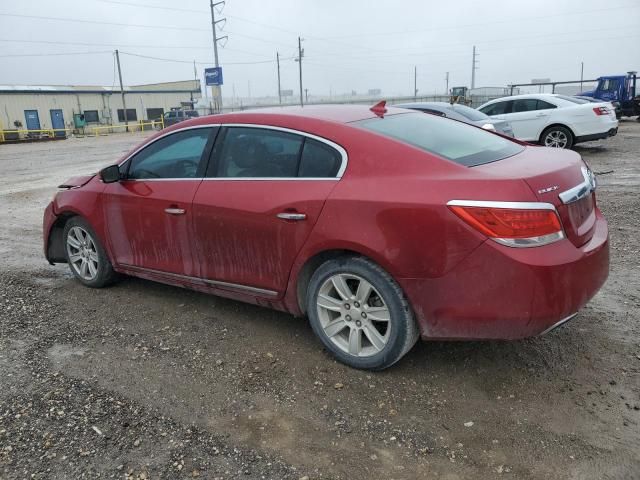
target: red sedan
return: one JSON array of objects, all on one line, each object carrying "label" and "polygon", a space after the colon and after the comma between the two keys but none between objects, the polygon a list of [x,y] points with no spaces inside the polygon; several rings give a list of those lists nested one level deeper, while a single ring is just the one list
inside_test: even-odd
[{"label": "red sedan", "polygon": [[419,339],[513,339],[542,334],[573,317],[595,294],[609,275],[608,225],[596,205],[594,175],[576,152],[532,146],[455,121],[379,105],[371,109],[363,106],[333,106],[273,109],[196,118],[160,132],[99,173],[68,180],[44,214],[44,251],[49,263],[67,262],[78,281],[90,287],[103,287],[125,274],[220,295],[308,317],[316,335],[340,361],[358,368],[381,369],[396,363]]}]

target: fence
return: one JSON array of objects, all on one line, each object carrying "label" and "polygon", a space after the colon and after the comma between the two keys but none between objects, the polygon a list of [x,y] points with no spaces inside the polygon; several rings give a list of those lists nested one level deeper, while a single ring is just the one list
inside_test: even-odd
[{"label": "fence", "polygon": [[[452,96],[446,95],[429,95],[422,96],[376,97],[342,98],[325,99],[318,101],[313,101],[305,102],[305,105],[349,104],[369,105],[373,105],[383,99],[390,105],[403,103],[424,102],[450,102]],[[248,105],[240,104],[223,106],[223,113],[253,109],[292,106],[297,106],[291,103],[283,104],[267,102]],[[468,105],[475,108],[490,100],[505,96],[505,94],[485,95],[472,95],[469,98],[470,102]],[[198,109],[199,115],[206,115],[210,114],[209,108],[203,107]]]},{"label": "fence", "polygon": [[136,132],[150,130],[160,130],[164,128],[164,119],[160,118],[159,120],[134,122],[127,125],[123,124],[97,126],[78,129],[65,128],[65,129],[12,129],[4,130],[0,124],[0,143],[12,143],[61,139],[67,138],[70,135],[81,136],[103,136],[121,131],[124,132]]}]

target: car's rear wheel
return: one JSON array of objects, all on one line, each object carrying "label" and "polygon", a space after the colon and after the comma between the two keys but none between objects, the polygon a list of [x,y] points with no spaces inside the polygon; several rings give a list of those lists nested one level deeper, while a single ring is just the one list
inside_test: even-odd
[{"label": "car's rear wheel", "polygon": [[572,133],[568,128],[561,126],[551,126],[542,133],[540,141],[541,144],[548,147],[568,149],[573,146],[574,138]]},{"label": "car's rear wheel", "polygon": [[386,368],[394,364],[408,352],[418,339],[418,330],[410,307],[399,286],[388,273],[371,261],[362,257],[342,257],[325,262],[312,275],[307,293],[307,310],[312,328],[328,350],[340,361],[355,368],[378,370]]},{"label": "car's rear wheel", "polygon": [[111,284],[116,278],[116,274],[103,247],[100,243],[97,236],[89,224],[83,219],[79,217],[72,217],[65,225],[63,236],[65,244],[65,254],[71,271],[77,280],[88,287],[99,288]]}]

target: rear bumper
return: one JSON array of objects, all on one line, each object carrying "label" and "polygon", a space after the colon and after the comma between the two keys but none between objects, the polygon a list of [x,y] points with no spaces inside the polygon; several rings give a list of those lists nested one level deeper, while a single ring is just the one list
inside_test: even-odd
[{"label": "rear bumper", "polygon": [[546,246],[524,249],[506,247],[489,240],[485,242],[454,269],[442,277],[434,279],[399,279],[412,305],[424,339],[517,339],[543,334],[577,313],[597,292],[608,278],[609,260],[608,227],[601,213],[597,211],[595,234],[588,243],[578,249],[567,239]]},{"label": "rear bumper", "polygon": [[614,136],[617,134],[618,128],[616,127],[604,132],[594,134],[579,136],[575,138],[575,143],[579,143],[583,142],[599,140]]}]

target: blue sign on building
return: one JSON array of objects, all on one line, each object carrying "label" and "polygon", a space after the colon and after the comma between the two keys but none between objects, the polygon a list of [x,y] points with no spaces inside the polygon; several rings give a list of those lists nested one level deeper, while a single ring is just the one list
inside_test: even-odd
[{"label": "blue sign on building", "polygon": [[223,80],[222,67],[215,67],[211,68],[207,68],[204,70],[205,80],[205,84],[208,86],[216,86],[223,85]]}]

